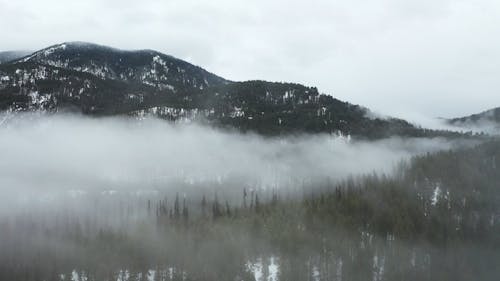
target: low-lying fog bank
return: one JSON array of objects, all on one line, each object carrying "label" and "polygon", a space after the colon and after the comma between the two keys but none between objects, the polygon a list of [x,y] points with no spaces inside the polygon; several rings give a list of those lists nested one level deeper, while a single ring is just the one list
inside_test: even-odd
[{"label": "low-lying fog bank", "polygon": [[[62,115],[30,120],[26,118],[0,127],[0,144],[4,148],[0,164],[0,280],[127,280],[334,280],[471,280],[494,280],[497,275],[499,218],[498,195],[500,145],[497,141],[487,142],[469,149],[440,152],[415,158],[396,169],[395,164],[411,155],[464,146],[473,143],[440,139],[389,139],[373,142],[355,141],[345,137],[322,135],[270,138],[213,129],[196,125],[174,125],[158,120],[137,121],[113,118],[90,119],[76,116]],[[350,176],[370,172],[364,177]],[[381,175],[393,171],[393,176]]]},{"label": "low-lying fog bank", "polygon": [[90,118],[73,115],[55,115],[36,118],[21,118],[15,122],[4,122],[0,128],[0,145],[3,149],[0,161],[0,188],[5,198],[13,198],[19,201],[25,201],[30,198],[41,200],[50,200],[50,193],[66,192],[74,197],[89,191],[101,191],[113,194],[124,190],[148,194],[157,190],[183,190],[194,189],[198,186],[224,187],[230,189],[255,188],[281,189],[303,186],[305,182],[327,179],[333,181],[343,179],[350,175],[377,172],[389,173],[399,161],[412,155],[457,147],[466,143],[441,139],[408,139],[394,138],[371,142],[354,141],[342,136],[322,135],[311,135],[277,138],[265,138],[257,135],[218,130],[194,124],[177,125],[154,119],[138,121],[126,118]]}]

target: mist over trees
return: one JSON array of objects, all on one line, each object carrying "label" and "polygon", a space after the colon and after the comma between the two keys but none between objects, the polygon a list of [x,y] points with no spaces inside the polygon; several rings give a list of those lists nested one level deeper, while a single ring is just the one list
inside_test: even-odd
[{"label": "mist over trees", "polygon": [[[500,168],[497,162],[500,156],[499,140],[457,142],[440,139],[428,140],[394,139],[365,143],[328,136],[292,139],[269,139],[192,127],[168,127],[154,123],[123,124],[118,120],[65,120],[56,118],[37,123],[0,129],[2,147],[10,147],[0,162],[3,199],[0,208],[0,280],[274,280],[497,280],[499,275],[500,245]],[[161,181],[150,179],[155,174],[171,175]]]}]

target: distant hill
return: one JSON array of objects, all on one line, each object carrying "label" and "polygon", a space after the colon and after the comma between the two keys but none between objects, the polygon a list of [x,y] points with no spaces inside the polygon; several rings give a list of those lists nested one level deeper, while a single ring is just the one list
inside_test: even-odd
[{"label": "distant hill", "polygon": [[3,52],[0,52],[0,64],[3,63],[9,62],[26,56],[32,53],[32,51],[7,51]]},{"label": "distant hill", "polygon": [[421,129],[403,120],[394,118],[377,118],[366,108],[336,99],[331,96],[319,93],[316,88],[290,83],[278,83],[263,81],[236,82],[225,79],[180,59],[151,50],[126,51],[84,42],[70,42],[52,46],[0,65],[0,110],[10,112],[35,111],[55,112],[70,109],[93,115],[126,115],[138,118],[153,116],[177,122],[189,122],[195,120],[202,122],[270,135],[294,133],[338,133],[365,138],[381,138],[395,135],[408,136],[430,136],[452,134]]},{"label": "distant hill", "polygon": [[500,132],[500,106],[480,113],[458,118],[455,118],[447,120],[449,124],[466,129],[489,132],[489,133],[496,132],[496,133]]}]

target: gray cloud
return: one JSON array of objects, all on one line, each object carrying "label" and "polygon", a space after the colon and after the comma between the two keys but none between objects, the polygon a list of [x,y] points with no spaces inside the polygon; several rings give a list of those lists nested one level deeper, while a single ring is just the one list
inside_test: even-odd
[{"label": "gray cloud", "polygon": [[383,113],[410,118],[421,115],[450,117],[470,114],[500,105],[498,70],[500,59],[500,40],[497,35],[500,24],[500,4],[493,0],[469,1],[400,1],[390,0],[368,1],[265,1],[261,0],[251,1],[220,0],[216,1],[161,1],[155,0],[133,1],[66,1],[50,0],[42,1],[26,0],[14,1],[0,0],[1,49],[38,49],[54,43],[77,40],[94,42],[129,49],[152,48],[191,61],[225,77],[235,80],[260,79],[299,82],[314,86],[341,99],[365,105]]}]

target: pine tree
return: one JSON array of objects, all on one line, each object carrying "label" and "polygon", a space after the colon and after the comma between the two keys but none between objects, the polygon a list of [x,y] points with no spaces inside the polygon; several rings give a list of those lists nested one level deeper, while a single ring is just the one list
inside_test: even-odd
[{"label": "pine tree", "polygon": [[183,207],[182,216],[185,223],[187,224],[189,216],[188,212],[188,208],[186,204],[186,198],[184,198],[183,203]]},{"label": "pine tree", "polygon": [[247,192],[246,188],[243,188],[243,208],[245,209],[247,208],[247,204],[246,200],[247,196]]},{"label": "pine tree", "polygon": [[255,195],[255,211],[258,212],[260,211],[260,204],[257,192]]},{"label": "pine tree", "polygon": [[181,214],[179,200],[179,195],[177,192],[176,197],[174,204],[174,218],[177,222],[180,218]]},{"label": "pine tree", "polygon": [[207,218],[208,214],[208,203],[205,195],[203,195],[201,202],[201,216],[203,219]]},{"label": "pine tree", "polygon": [[229,204],[227,200],[225,202],[226,210],[226,214],[229,218],[231,216],[231,212]]}]

